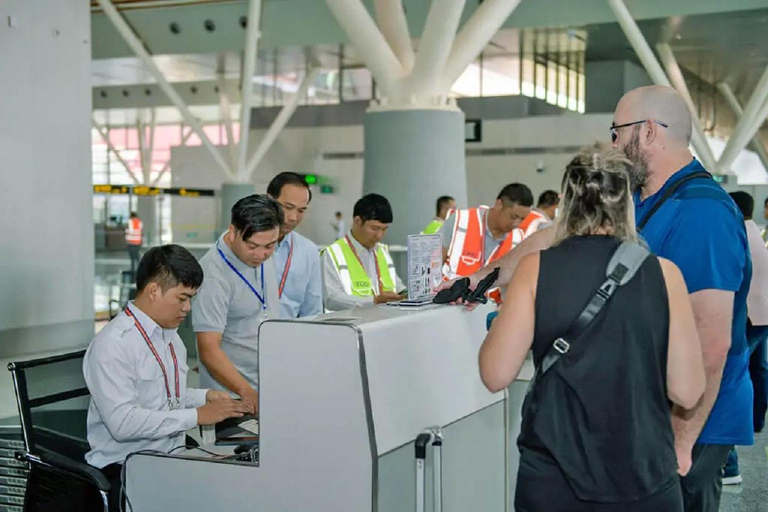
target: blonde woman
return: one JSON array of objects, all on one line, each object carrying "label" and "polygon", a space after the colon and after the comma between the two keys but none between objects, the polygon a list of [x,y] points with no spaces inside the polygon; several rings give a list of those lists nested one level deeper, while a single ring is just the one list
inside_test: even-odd
[{"label": "blonde woman", "polygon": [[[650,255],[630,281],[618,289],[593,321],[535,386],[536,412],[524,415],[519,445],[521,456],[515,503],[517,512],[615,512],[657,511],[674,512],[683,510],[669,402],[691,409],[703,395],[705,379],[700,346],[686,286],[679,270],[672,262]],[[481,378],[491,391],[502,390],[515,379],[530,349],[537,369],[553,341],[563,335],[604,281],[609,260],[623,241],[638,242],[629,185],[629,162],[622,152],[596,144],[576,156],[567,167],[562,184],[561,216],[557,219],[555,244],[549,249],[523,257],[513,276],[502,307],[479,353]],[[680,461],[680,467],[689,467],[689,461]]]}]

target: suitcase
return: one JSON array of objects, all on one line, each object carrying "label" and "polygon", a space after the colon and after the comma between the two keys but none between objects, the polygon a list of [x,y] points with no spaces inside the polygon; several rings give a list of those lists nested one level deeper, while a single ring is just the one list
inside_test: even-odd
[{"label": "suitcase", "polygon": [[416,437],[415,444],[416,484],[416,512],[425,512],[425,502],[426,498],[425,493],[425,466],[427,450],[428,446],[432,445],[433,463],[433,512],[442,512],[442,470],[441,449],[444,438],[441,427],[431,427],[425,430]]}]

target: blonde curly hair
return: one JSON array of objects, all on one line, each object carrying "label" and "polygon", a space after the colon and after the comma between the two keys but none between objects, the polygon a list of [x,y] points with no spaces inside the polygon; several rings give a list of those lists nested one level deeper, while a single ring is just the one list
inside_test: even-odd
[{"label": "blonde curly hair", "polygon": [[635,225],[634,205],[630,188],[630,171],[632,164],[623,151],[613,148],[608,144],[597,142],[581,150],[566,167],[561,186],[563,197],[560,206],[560,213],[556,225],[556,244],[570,237],[597,234],[604,234],[614,236],[624,241],[639,241]]}]

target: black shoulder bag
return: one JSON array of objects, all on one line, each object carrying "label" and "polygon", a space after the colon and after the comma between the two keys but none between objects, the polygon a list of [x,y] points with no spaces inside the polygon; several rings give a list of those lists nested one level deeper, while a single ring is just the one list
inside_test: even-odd
[{"label": "black shoulder bag", "polygon": [[619,287],[627,284],[634,276],[650,253],[646,248],[635,242],[623,242],[615,251],[606,269],[606,280],[600,285],[595,294],[586,306],[568,328],[565,334],[554,341],[543,358],[540,367],[536,369],[529,385],[523,409],[523,415],[524,421],[529,421],[535,414],[538,405],[533,390],[538,385],[545,374],[569,351],[571,346],[584,332],[590,325]]}]

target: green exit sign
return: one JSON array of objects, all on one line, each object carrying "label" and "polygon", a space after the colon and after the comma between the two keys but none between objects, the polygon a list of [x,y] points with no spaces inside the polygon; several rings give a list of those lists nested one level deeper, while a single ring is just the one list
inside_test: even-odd
[{"label": "green exit sign", "polygon": [[318,176],[314,174],[307,174],[306,173],[305,178],[306,183],[310,185],[314,185],[318,183]]},{"label": "green exit sign", "polygon": [[729,176],[727,175],[718,174],[714,174],[713,177],[714,181],[721,184],[727,184]]},{"label": "green exit sign", "polygon": [[334,193],[334,189],[333,186],[329,185],[322,185],[320,191],[323,194],[330,194]]}]

